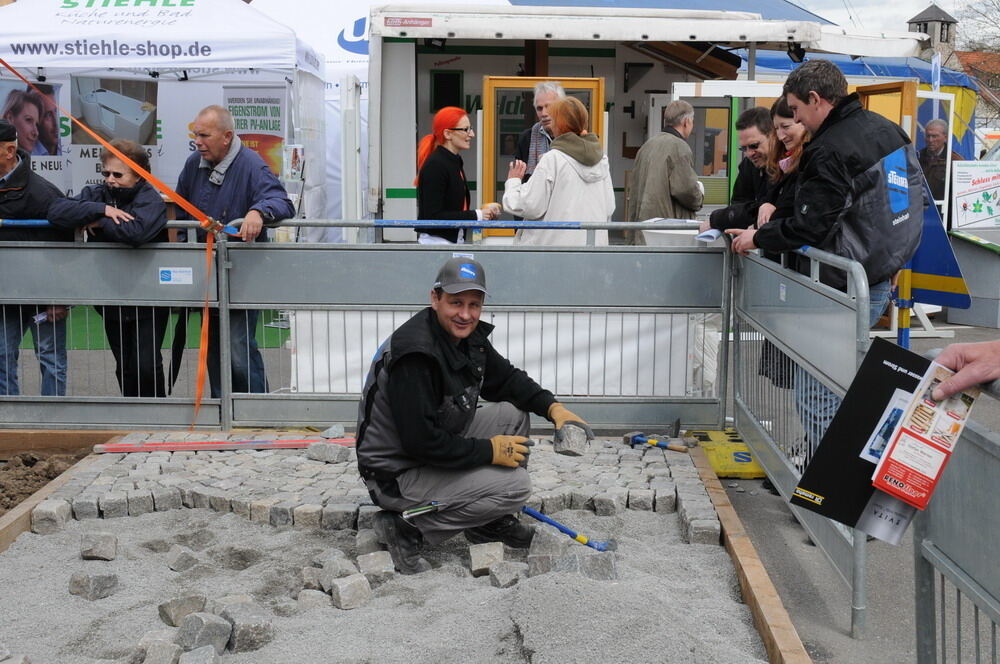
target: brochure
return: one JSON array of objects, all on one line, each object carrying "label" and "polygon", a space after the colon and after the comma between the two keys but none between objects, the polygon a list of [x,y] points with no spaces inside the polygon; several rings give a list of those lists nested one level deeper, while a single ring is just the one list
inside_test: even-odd
[{"label": "brochure", "polygon": [[891,441],[880,459],[873,476],[873,486],[918,509],[925,509],[931,496],[968,420],[972,407],[980,392],[979,388],[970,388],[940,402],[935,401],[931,396],[935,387],[955,373],[940,365],[932,364],[921,383],[892,435]]}]

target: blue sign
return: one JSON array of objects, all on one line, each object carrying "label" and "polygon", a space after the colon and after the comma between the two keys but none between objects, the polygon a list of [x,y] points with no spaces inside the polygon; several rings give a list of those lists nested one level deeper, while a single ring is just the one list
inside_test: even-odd
[{"label": "blue sign", "polygon": [[909,208],[908,177],[906,148],[902,147],[883,158],[883,165],[886,178],[886,183],[889,199],[889,204],[892,214],[895,215]]},{"label": "blue sign", "polygon": [[[971,307],[971,297],[936,205],[930,204],[925,207],[921,242],[909,264],[912,274],[911,298],[915,302],[965,309]],[[933,200],[925,179],[924,184],[925,200]]]},{"label": "blue sign", "polygon": [[343,49],[349,52],[360,55],[368,55],[369,51],[369,41],[365,39],[366,27],[366,17],[358,18],[354,23],[352,39],[348,39],[345,33],[345,30],[341,30],[337,39],[338,45]]}]

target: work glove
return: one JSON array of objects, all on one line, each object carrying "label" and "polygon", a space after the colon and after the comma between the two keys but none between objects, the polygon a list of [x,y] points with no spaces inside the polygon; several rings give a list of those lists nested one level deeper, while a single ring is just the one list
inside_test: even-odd
[{"label": "work glove", "polygon": [[594,434],[590,426],[584,420],[567,409],[560,402],[555,402],[548,408],[548,417],[553,423],[556,431],[560,430],[566,423],[572,423],[579,426],[586,431],[589,440],[594,439]]},{"label": "work glove", "polygon": [[490,440],[493,449],[492,464],[515,468],[522,464],[530,452],[529,447],[535,443],[524,436],[500,435],[495,435]]}]

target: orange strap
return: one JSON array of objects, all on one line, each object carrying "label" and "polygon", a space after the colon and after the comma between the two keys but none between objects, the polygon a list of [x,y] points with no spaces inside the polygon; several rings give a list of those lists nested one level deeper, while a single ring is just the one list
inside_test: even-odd
[{"label": "orange strap", "polygon": [[[195,392],[194,413],[190,429],[194,428],[201,405],[207,368],[207,352],[208,348],[210,287],[214,241],[213,231],[220,231],[223,225],[210,217],[147,170],[143,168],[62,107],[56,104],[59,111],[147,181],[158,190],[179,205],[195,219],[207,231],[206,244],[206,280],[199,350],[199,356]],[[0,57],[0,64],[38,94],[45,96],[37,87]]]}]

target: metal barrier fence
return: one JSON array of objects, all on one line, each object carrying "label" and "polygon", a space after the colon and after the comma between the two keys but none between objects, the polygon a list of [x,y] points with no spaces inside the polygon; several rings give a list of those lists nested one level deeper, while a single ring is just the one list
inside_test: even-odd
[{"label": "metal barrier fence", "polygon": [[[971,421],[965,429],[927,509],[914,519],[915,629],[918,664],[971,661],[996,663],[1000,657],[997,631],[1000,624],[1000,512],[996,495],[997,479],[1000,475],[1000,436]],[[979,407],[996,407],[995,399],[1000,399],[1000,380],[992,388]]]},{"label": "metal barrier fence", "polygon": [[[867,278],[860,264],[811,248],[803,254],[811,260],[811,275],[805,276],[759,256],[747,256],[736,261],[733,306],[735,424],[781,495],[788,500],[828,423],[825,419],[837,405],[829,391],[843,397],[869,344],[869,295]],[[865,534],[808,511],[790,505],[795,516],[852,591],[851,634],[860,639],[864,634],[866,614]],[[819,282],[819,265],[828,265],[843,271],[847,278],[847,293],[827,286]]]},{"label": "metal barrier fence", "polygon": [[[242,335],[254,338],[262,357],[268,385],[235,383],[227,370],[218,375],[215,398],[205,398],[196,424],[205,427],[312,425],[354,421],[363,378],[376,347],[400,323],[428,302],[431,281],[439,265],[454,252],[473,252],[489,272],[490,296],[484,318],[498,326],[492,338],[499,350],[599,426],[660,426],[680,416],[685,422],[716,425],[722,422],[727,360],[719,323],[728,318],[730,254],[717,247],[524,247],[465,245],[218,243],[207,298],[218,334],[221,367],[249,360],[224,341]],[[43,395],[35,372],[36,358],[28,342],[22,344],[20,363],[21,395],[0,395],[0,427],[184,427],[191,424],[198,324],[206,290],[205,245],[188,243],[149,245],[135,249],[103,243],[0,243],[0,305],[71,305],[65,335],[68,371],[66,396]],[[121,396],[107,337],[128,337],[129,323],[108,329],[108,307],[156,308],[159,323],[168,315],[162,344],[165,369],[179,364],[179,381],[169,397]],[[302,220],[289,225],[360,227],[370,240],[381,226],[419,225],[415,222],[328,222]],[[569,224],[586,229],[691,229],[681,224]],[[187,329],[188,343],[175,354],[170,350],[176,330]]]}]

